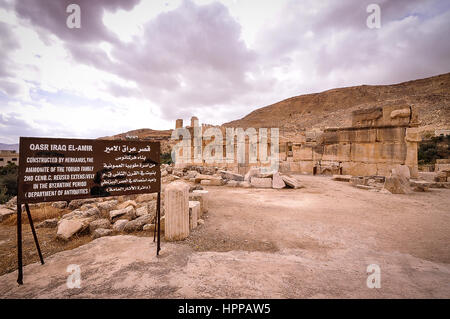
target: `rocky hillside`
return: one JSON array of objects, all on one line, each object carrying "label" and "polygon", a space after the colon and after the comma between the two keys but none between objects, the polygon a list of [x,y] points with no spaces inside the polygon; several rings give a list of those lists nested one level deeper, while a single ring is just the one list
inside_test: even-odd
[{"label": "rocky hillside", "polygon": [[[255,110],[243,118],[222,125],[228,127],[279,127],[282,135],[290,135],[301,129],[323,129],[327,127],[343,127],[351,125],[351,113],[355,110],[379,106],[397,104],[408,104],[418,108],[422,131],[433,131],[437,129],[450,129],[450,73],[392,85],[365,85],[334,89],[319,93],[309,94],[293,97],[271,105]],[[137,137],[143,139],[158,139],[167,141],[170,137],[172,130],[159,131],[148,129],[140,129],[108,137],[123,139],[127,137]],[[169,146],[165,141],[162,146]],[[207,118],[202,121],[207,122]]]},{"label": "rocky hillside", "polygon": [[375,86],[367,85],[334,89],[319,93],[296,96],[256,110],[241,119],[223,124],[229,127],[279,127],[288,132],[304,129],[332,127],[343,127],[351,125],[351,112],[355,110],[377,106],[397,104],[408,104],[418,108],[421,127],[425,130],[430,130],[446,128],[450,128],[450,73],[392,85],[379,85]]}]

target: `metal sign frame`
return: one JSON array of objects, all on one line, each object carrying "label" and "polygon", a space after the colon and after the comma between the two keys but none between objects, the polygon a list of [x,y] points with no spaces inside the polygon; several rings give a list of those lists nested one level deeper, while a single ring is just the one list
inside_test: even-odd
[{"label": "metal sign frame", "polygon": [[[66,139],[56,138],[20,137],[19,150],[19,163],[17,203],[17,232],[18,284],[23,285],[22,230],[22,204],[25,207],[35,243],[41,263],[45,264],[41,251],[29,207],[29,203],[63,201],[68,201],[76,199],[83,199],[138,194],[157,193],[157,207],[155,219],[154,242],[157,241],[157,255],[159,255],[160,247],[160,220],[161,198],[160,141],[120,140]],[[88,159],[89,163],[85,163],[81,166],[76,163],[74,167],[85,167],[85,170],[91,170],[93,174],[77,175],[61,175],[67,185],[73,185],[70,181],[73,176],[84,177],[84,193],[72,195],[60,190],[57,186],[53,187],[58,191],[50,192],[31,192],[36,186],[41,187],[32,177],[43,172],[48,172],[48,175],[39,175],[45,182],[52,181],[58,172],[64,172],[67,163],[72,161],[68,154],[80,158]],[[141,178],[127,179],[128,173],[132,175],[155,176],[150,179]],[[35,198],[26,195],[33,194],[57,194],[52,196],[42,196]],[[28,167],[41,167],[45,169],[30,169],[30,175],[26,175]],[[125,168],[130,170],[112,174],[119,168]],[[49,159],[47,164],[35,160],[43,158]],[[139,154],[148,152],[148,157]],[[80,156],[79,154],[90,155],[90,157]],[[148,171],[142,171],[143,166]],[[131,164],[124,164],[127,160]],[[156,191],[151,191],[154,186]],[[27,181],[23,180],[27,176]],[[137,168],[141,168],[140,172]]]}]

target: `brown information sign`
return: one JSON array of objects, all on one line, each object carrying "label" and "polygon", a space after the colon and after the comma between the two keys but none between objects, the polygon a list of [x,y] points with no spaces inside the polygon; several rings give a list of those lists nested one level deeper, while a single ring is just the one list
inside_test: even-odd
[{"label": "brown information sign", "polygon": [[18,197],[19,203],[31,203],[55,201],[66,201],[76,199],[160,192],[160,142],[75,139],[43,138],[35,138],[21,137],[20,146]]}]

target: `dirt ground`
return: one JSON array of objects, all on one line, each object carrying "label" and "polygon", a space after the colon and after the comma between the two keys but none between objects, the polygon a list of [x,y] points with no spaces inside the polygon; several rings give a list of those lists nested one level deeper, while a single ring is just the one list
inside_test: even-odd
[{"label": "dirt ground", "polygon": [[[45,266],[34,262],[24,268],[24,286],[16,284],[17,270],[0,277],[0,298],[417,298],[450,298],[450,189],[433,189],[429,192],[406,195],[385,194],[354,188],[346,183],[333,181],[328,177],[298,176],[305,188],[294,190],[253,189],[220,187],[207,187],[211,194],[210,210],[204,217],[205,223],[192,232],[187,240],[174,243],[163,242],[161,255],[156,257],[152,234],[143,232],[136,236],[117,236],[100,238],[77,248],[47,255]],[[10,250],[16,248],[9,240],[15,241],[14,226],[0,226],[0,253],[4,259],[6,241]],[[381,270],[381,289],[368,289],[366,282],[368,277],[367,268],[369,264],[378,264]],[[69,289],[66,284],[69,275],[66,271],[69,264],[78,264],[81,270],[81,288]],[[31,247],[29,261],[36,260],[31,233],[25,245]],[[39,230],[40,241],[44,240],[43,230]],[[80,237],[78,245],[90,239]],[[55,246],[54,251],[67,249]],[[53,237],[49,234],[47,240],[51,243]]]}]

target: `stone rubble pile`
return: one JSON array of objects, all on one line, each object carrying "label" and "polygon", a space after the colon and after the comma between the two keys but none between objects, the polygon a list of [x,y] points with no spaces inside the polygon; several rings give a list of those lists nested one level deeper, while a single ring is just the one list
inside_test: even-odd
[{"label": "stone rubble pile", "polygon": [[[216,167],[210,167],[196,166],[192,165],[184,168],[183,169],[171,167],[171,172],[166,175],[166,181],[185,180],[201,188],[203,186],[217,186],[238,187],[251,188],[249,187],[262,188],[271,188],[275,189],[290,188],[301,188],[303,187],[297,179],[288,175],[282,175],[278,172],[264,172],[259,168],[251,168],[245,176],[237,173]],[[165,166],[164,171],[168,172]]]},{"label": "stone rubble pile", "polygon": [[437,174],[435,178],[435,182],[431,182],[422,180],[411,179],[410,171],[407,165],[397,165],[391,172],[390,176],[386,177],[382,176],[362,176],[340,175],[333,175],[332,180],[339,181],[348,182],[353,186],[362,189],[378,192],[397,194],[409,194],[413,192],[423,192],[427,191],[431,188],[450,188],[450,184],[447,180],[447,174],[450,174],[450,171],[442,173],[442,171]]}]

